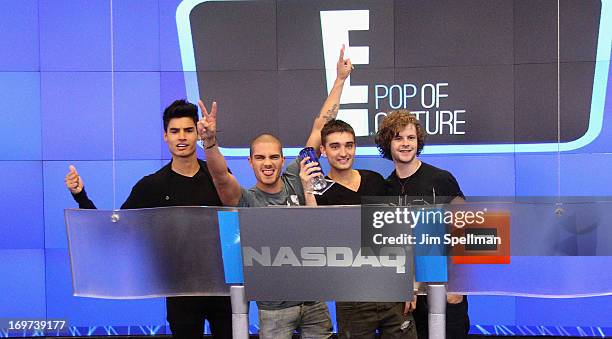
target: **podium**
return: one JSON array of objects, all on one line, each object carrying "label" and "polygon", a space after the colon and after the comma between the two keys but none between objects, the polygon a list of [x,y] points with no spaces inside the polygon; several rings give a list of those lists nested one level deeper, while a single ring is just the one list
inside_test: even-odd
[{"label": "podium", "polygon": [[[72,272],[74,295],[100,298],[131,299],[170,296],[197,296],[232,295],[232,306],[236,323],[234,338],[248,337],[247,300],[329,300],[352,301],[394,301],[411,300],[413,292],[413,254],[409,248],[403,252],[390,252],[377,256],[361,253],[361,208],[357,206],[331,207],[274,207],[233,209],[214,207],[176,207],[113,211],[91,210],[65,210]],[[611,203],[590,203],[566,206],[561,214],[555,214],[555,204],[527,204],[505,205],[512,217],[511,238],[513,255],[509,263],[480,265],[448,263],[448,281],[427,284],[430,305],[430,335],[434,338],[444,338],[445,290],[452,293],[551,297],[612,295],[612,271],[600,268],[612,266],[611,247],[612,227],[608,227],[612,212]],[[592,237],[581,222],[582,218],[598,236]],[[244,286],[230,286],[244,282]]]},{"label": "podium", "polygon": [[[242,282],[242,261],[254,263],[244,269],[247,300],[310,300],[399,301],[412,299],[412,261],[409,252],[402,251],[380,258],[360,254],[360,208],[354,207],[307,208],[279,207],[234,209],[211,207],[176,207],[113,211],[69,209],[65,211],[74,295],[98,298],[127,299],[179,296],[231,296],[234,322],[234,338],[248,338],[248,304],[243,286],[231,286]],[[262,247],[275,252],[269,267],[262,266]],[[241,235],[235,234],[231,228],[240,224]],[[282,279],[270,279],[280,269]],[[248,256],[249,250],[259,252],[259,257]],[[302,252],[303,247],[311,252]]]},{"label": "podium", "polygon": [[241,209],[239,213],[241,245],[244,268],[244,279],[247,298],[251,300],[286,301],[319,300],[393,302],[411,300],[413,296],[413,264],[411,248],[391,248],[382,255],[378,255],[361,248],[361,208],[357,206],[331,207],[270,207]]},{"label": "podium", "polygon": [[67,209],[65,214],[73,284],[73,295],[78,296],[112,299],[136,299],[160,297],[193,296],[230,296],[232,303],[233,338],[248,338],[248,303],[244,296],[244,287],[227,285],[224,275],[224,267],[221,255],[218,213],[223,208],[193,207],[168,207],[131,210],[110,211]]},{"label": "podium", "polygon": [[225,283],[217,223],[217,208],[185,207],[169,207],[132,210],[107,211],[101,210],[66,210],[65,214],[73,280],[74,295],[90,297],[116,299],[129,299],[184,296],[229,296],[229,286]]}]

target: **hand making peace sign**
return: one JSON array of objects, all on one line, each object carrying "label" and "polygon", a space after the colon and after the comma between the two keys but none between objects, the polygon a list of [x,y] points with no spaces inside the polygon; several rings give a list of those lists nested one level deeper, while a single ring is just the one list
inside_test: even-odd
[{"label": "hand making peace sign", "polygon": [[214,143],[216,136],[216,125],[217,103],[213,101],[210,113],[208,111],[201,100],[199,100],[198,104],[202,112],[202,118],[198,121],[197,126],[198,134],[199,138],[205,142],[205,148],[207,143]]}]

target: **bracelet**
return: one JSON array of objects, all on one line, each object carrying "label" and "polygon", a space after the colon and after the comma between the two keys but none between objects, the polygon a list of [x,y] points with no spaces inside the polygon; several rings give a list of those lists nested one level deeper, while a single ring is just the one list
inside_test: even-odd
[{"label": "bracelet", "polygon": [[212,148],[217,145],[216,140],[212,145],[208,146],[205,146],[204,149],[207,150]]}]

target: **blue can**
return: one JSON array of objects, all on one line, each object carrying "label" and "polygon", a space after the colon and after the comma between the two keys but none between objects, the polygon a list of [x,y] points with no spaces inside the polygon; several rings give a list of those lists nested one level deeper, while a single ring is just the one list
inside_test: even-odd
[{"label": "blue can", "polygon": [[[300,160],[302,160],[307,157],[309,157],[309,160],[305,163],[308,164],[312,162],[318,162],[319,160],[317,157],[315,150],[313,147],[305,147],[299,152],[299,156]],[[322,171],[317,171],[320,172]]]},{"label": "blue can", "polygon": [[[319,173],[321,174],[313,178],[311,182],[313,190],[313,193],[318,194],[327,187],[327,182],[324,177],[322,170],[320,170],[314,173]],[[304,147],[299,153],[299,158],[302,160],[307,157],[309,157],[309,160],[307,160],[306,164],[313,162],[318,162],[319,161],[314,148],[312,147]]]}]

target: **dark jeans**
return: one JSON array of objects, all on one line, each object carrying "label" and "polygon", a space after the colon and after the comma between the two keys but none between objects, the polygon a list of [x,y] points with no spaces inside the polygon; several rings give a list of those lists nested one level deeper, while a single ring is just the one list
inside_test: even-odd
[{"label": "dark jeans", "polygon": [[[446,308],[446,339],[458,339],[467,338],[470,325],[468,314],[468,305],[467,296],[464,295],[462,303],[454,304],[447,303]],[[419,295],[417,298],[417,306],[414,315],[419,339],[428,339],[428,311],[427,296]]]},{"label": "dark jeans", "polygon": [[416,339],[416,335],[415,322],[411,314],[403,315],[404,302],[393,302],[389,303],[375,302],[336,302],[336,317],[338,325],[338,334],[339,338],[344,339],[352,338],[365,339],[375,338],[376,330],[380,330],[381,339],[394,338]]},{"label": "dark jeans", "polygon": [[230,297],[168,297],[166,301],[167,318],[172,332],[173,338],[184,339],[203,338],[204,326],[205,318],[209,321],[211,331],[213,338],[228,339],[232,339],[232,315]]}]

